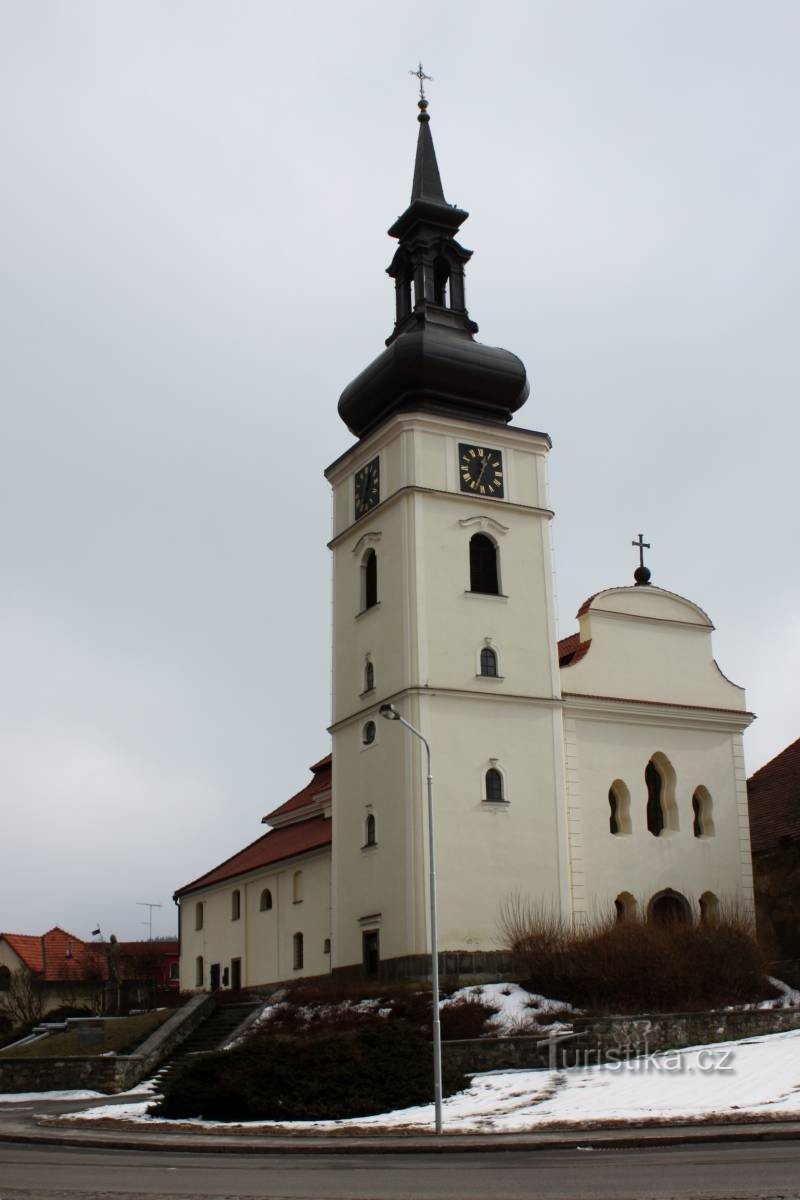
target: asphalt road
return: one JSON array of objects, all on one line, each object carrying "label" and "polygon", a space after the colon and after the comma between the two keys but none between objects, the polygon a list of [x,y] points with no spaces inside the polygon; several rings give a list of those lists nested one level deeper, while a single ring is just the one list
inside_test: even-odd
[{"label": "asphalt road", "polygon": [[800,1142],[730,1143],[663,1149],[509,1152],[433,1155],[245,1155],[87,1150],[51,1146],[0,1144],[0,1200],[146,1200],[174,1198],[188,1200],[426,1200],[700,1200],[800,1200]]}]

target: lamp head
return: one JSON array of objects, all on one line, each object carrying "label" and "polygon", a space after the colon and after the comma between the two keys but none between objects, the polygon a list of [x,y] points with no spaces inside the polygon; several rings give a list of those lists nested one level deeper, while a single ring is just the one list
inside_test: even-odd
[{"label": "lamp head", "polygon": [[400,715],[394,707],[390,703],[386,703],[379,706],[379,714],[386,719],[391,720],[399,720]]}]

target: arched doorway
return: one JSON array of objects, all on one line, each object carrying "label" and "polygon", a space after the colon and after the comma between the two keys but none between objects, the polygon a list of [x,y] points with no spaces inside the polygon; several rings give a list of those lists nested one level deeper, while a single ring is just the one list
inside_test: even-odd
[{"label": "arched doorway", "polygon": [[687,923],[691,921],[691,909],[686,897],[670,888],[668,888],[652,897],[648,907],[648,916],[651,921],[661,924]]}]

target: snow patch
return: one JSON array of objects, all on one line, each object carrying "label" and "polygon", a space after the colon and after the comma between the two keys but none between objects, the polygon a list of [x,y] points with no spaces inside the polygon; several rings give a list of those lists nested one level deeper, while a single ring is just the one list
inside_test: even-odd
[{"label": "snow patch", "polygon": [[25,1092],[0,1094],[0,1104],[11,1104],[34,1100],[63,1100],[68,1101],[73,1100],[77,1101],[88,1100],[103,1097],[104,1093],[92,1090],[74,1089],[76,1090],[61,1090]]},{"label": "snow patch", "polygon": [[464,1000],[479,1001],[495,1009],[495,1014],[486,1021],[492,1033],[503,1035],[532,1034],[561,1031],[571,1026],[557,1020],[540,1021],[541,1017],[551,1014],[574,1014],[580,1012],[567,1003],[551,999],[525,990],[519,984],[508,982],[470,986],[460,989],[441,1002],[440,1009]]}]

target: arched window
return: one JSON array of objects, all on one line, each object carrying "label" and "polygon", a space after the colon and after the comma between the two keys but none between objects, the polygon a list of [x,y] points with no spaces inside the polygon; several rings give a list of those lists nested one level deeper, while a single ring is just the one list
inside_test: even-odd
[{"label": "arched window", "polygon": [[701,895],[699,900],[700,914],[700,920],[702,925],[716,925],[719,920],[719,899],[712,893],[708,891]]},{"label": "arched window", "polygon": [[631,831],[630,808],[630,794],[625,784],[620,780],[615,780],[610,787],[608,794],[609,810],[609,827],[612,834],[617,836],[628,835]]},{"label": "arched window", "polygon": [[323,952],[325,955],[329,955],[331,952],[331,940],[329,937],[324,939]]},{"label": "arched window", "polygon": [[293,967],[295,970],[302,969],[304,964],[304,958],[303,935],[300,931],[293,935]]},{"label": "arched window", "polygon": [[396,318],[398,322],[404,319],[409,313],[411,309],[411,283],[412,265],[408,255],[398,250],[393,266],[392,274],[395,279],[396,295]]},{"label": "arched window", "polygon": [[631,893],[627,892],[621,892],[614,901],[615,906],[616,920],[619,923],[635,918],[637,910],[637,902]]},{"label": "arched window", "polygon": [[202,956],[197,956],[195,963],[195,987],[204,987],[204,961]]},{"label": "arched window", "polygon": [[608,796],[610,811],[610,817],[609,822],[611,834],[618,835],[620,831],[618,812],[618,801],[613,786],[609,791]]},{"label": "arched window", "polygon": [[365,665],[364,678],[364,692],[373,690],[375,685],[374,680],[374,666],[371,660],[367,660]]},{"label": "arched window", "polygon": [[302,902],[303,896],[303,878],[302,871],[297,870],[293,876],[293,903],[296,904]]},{"label": "arched window", "polygon": [[498,661],[496,651],[490,647],[485,646],[480,653],[480,675],[488,677],[498,677]]},{"label": "arched window", "polygon": [[658,752],[652,756],[645,770],[645,780],[648,794],[647,805],[647,828],[655,837],[678,831],[679,825],[677,806],[675,801],[676,781],[675,771],[669,761],[662,753]]},{"label": "arched window", "polygon": [[448,298],[450,271],[450,267],[446,260],[441,257],[437,257],[434,262],[433,272],[434,276],[434,303],[439,306],[444,307],[448,307],[449,296]]},{"label": "arched window", "polygon": [[664,815],[662,802],[663,786],[663,778],[651,759],[647,766],[645,772],[645,780],[648,794],[647,807],[647,825],[648,831],[655,836],[660,836],[664,827]]},{"label": "arched window", "polygon": [[9,991],[11,986],[11,973],[9,968],[4,965],[0,965],[0,992]]},{"label": "arched window", "polygon": [[696,789],[692,797],[693,819],[693,833],[696,838],[709,837],[714,835],[714,827],[712,811],[712,799],[706,788],[701,786]]},{"label": "arched window", "polygon": [[377,844],[376,833],[376,820],[374,815],[371,813],[367,815],[365,826],[365,846],[373,846]]},{"label": "arched window", "polygon": [[375,742],[376,736],[376,725],[374,721],[371,720],[366,722],[362,730],[362,744],[366,746],[371,745]]},{"label": "arched window", "polygon": [[273,905],[272,893],[269,888],[264,888],[261,893],[259,905],[260,911],[268,911],[272,909]]},{"label": "arched window", "polygon": [[204,917],[204,905],[202,901],[195,904],[195,929],[200,931],[203,927]]},{"label": "arched window", "polygon": [[377,604],[377,555],[373,549],[368,549],[361,562],[361,610],[365,611]]},{"label": "arched window", "polygon": [[503,790],[503,780],[501,772],[497,769],[493,767],[486,770],[485,781],[485,797],[487,801],[503,801],[504,797]]},{"label": "arched window", "polygon": [[235,889],[232,894],[231,901],[231,919],[234,921],[239,920],[241,915],[241,895],[239,889]]},{"label": "arched window", "polygon": [[470,590],[477,593],[499,595],[499,582],[497,548],[494,542],[485,534],[477,533],[470,539],[469,550],[470,574]]}]

